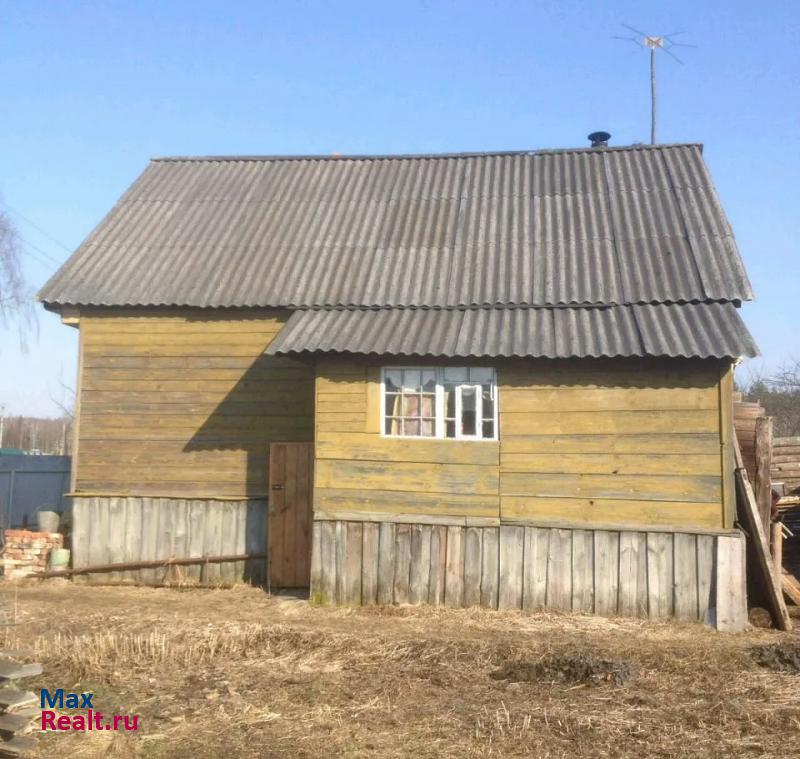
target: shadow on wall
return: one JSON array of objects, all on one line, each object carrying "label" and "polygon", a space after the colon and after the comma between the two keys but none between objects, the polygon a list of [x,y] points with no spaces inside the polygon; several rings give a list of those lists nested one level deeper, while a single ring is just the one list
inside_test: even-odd
[{"label": "shadow on wall", "polygon": [[[267,551],[267,527],[269,452],[271,443],[313,441],[314,371],[310,364],[281,357],[261,355],[244,370],[241,377],[183,448],[185,452],[220,451],[219,464],[220,478],[224,480],[220,494],[248,501],[245,530],[245,545],[248,553],[262,553]],[[245,578],[256,584],[266,584],[266,574],[264,562],[247,562]],[[237,364],[235,359],[216,358],[211,361],[216,368],[229,370]],[[226,457],[225,452],[239,454]]]}]

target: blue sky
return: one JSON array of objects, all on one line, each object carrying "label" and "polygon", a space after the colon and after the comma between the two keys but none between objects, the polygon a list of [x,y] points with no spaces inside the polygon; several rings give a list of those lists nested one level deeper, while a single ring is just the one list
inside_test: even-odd
[{"label": "blue sky", "polygon": [[[743,313],[764,354],[754,365],[769,368],[799,354],[800,177],[800,4],[793,2],[556,2],[146,2],[0,2],[0,46],[4,88],[0,121],[0,193],[25,239],[25,270],[32,286],[39,287],[102,217],[153,155],[188,154],[364,153],[520,149],[584,145],[587,132],[606,128],[616,145],[649,140],[649,84],[646,52],[611,36],[627,34],[621,22],[655,33],[679,32],[698,48],[679,50],[684,67],[663,56],[659,62],[659,142],[700,141],[734,229],[758,298]],[[78,333],[39,308],[39,327],[22,354],[14,328],[0,330],[0,400],[12,413],[55,414],[65,394],[61,384],[74,385]]]}]

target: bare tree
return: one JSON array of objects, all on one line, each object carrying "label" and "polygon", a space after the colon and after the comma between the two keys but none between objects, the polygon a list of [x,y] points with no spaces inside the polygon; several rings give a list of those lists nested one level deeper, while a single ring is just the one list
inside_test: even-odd
[{"label": "bare tree", "polygon": [[775,433],[776,437],[800,436],[800,359],[790,359],[773,372],[766,374],[758,374],[751,376],[741,389],[746,400],[760,401],[766,410],[767,414],[774,417]]},{"label": "bare tree", "polygon": [[21,247],[19,233],[7,213],[0,208],[0,325],[7,326],[14,318],[17,322],[21,341],[24,336],[26,328],[32,325],[35,316],[32,295],[23,275],[21,260]]}]

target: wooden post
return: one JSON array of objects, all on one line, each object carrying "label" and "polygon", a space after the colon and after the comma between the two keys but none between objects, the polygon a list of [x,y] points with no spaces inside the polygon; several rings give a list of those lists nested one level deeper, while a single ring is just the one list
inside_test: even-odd
[{"label": "wooden post", "polygon": [[780,522],[773,522],[771,525],[771,530],[770,534],[772,559],[775,573],[778,578],[781,578],[783,571],[783,563],[782,559],[783,553],[783,524]]},{"label": "wooden post", "polygon": [[773,424],[771,417],[756,418],[755,431],[755,473],[754,490],[765,534],[769,536],[770,530],[772,501],[771,494],[771,479],[770,472],[772,453]]}]

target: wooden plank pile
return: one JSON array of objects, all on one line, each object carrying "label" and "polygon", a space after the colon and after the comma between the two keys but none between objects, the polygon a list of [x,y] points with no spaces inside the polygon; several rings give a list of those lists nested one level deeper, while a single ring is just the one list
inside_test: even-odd
[{"label": "wooden plank pile", "polygon": [[[42,673],[42,666],[38,663],[20,663],[8,658],[4,661],[0,661],[0,757],[23,757],[36,749],[36,739],[27,734],[33,729],[35,720],[40,714],[39,697],[31,691],[26,691],[15,687],[16,682],[23,679],[37,676]],[[0,656],[17,657],[21,652],[7,651],[0,651]]]},{"label": "wooden plank pile", "polygon": [[[800,437],[776,437],[773,441],[771,468],[771,476],[774,483],[783,483],[785,495],[789,497],[800,495]],[[791,505],[788,500],[786,505]]]},{"label": "wooden plank pile", "polygon": [[783,596],[781,577],[776,568],[770,549],[769,533],[765,530],[757,501],[746,471],[738,442],[734,441],[735,471],[738,519],[747,532],[751,553],[755,560],[749,571],[752,577],[764,594],[775,628],[782,630],[791,630],[792,626]]}]

